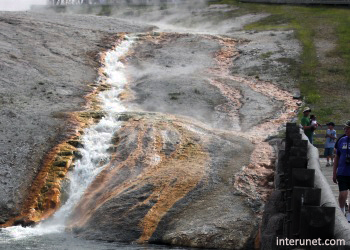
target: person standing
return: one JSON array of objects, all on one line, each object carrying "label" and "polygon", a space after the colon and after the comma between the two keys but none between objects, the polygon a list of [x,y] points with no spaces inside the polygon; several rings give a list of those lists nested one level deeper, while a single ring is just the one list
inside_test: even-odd
[{"label": "person standing", "polygon": [[339,205],[341,210],[345,215],[345,205],[348,194],[348,190],[350,189],[350,119],[345,124],[344,132],[345,130],[345,136],[338,141],[336,153],[333,166],[333,182],[338,184],[339,190]]},{"label": "person standing", "polygon": [[[343,135],[339,137],[336,141],[334,149],[334,155],[336,155],[337,147],[338,144],[340,139],[346,136],[346,134],[343,134]],[[344,130],[345,132],[345,127]]]},{"label": "person standing", "polygon": [[309,118],[309,113],[310,115],[311,109],[308,107],[306,107],[303,112],[303,116],[301,120],[301,124],[305,134],[308,138],[311,144],[313,143],[313,130],[314,126],[311,125],[311,122]]},{"label": "person standing", "polygon": [[[334,128],[335,124],[332,122],[328,122],[330,123],[327,123],[328,128],[325,135],[326,139],[324,154],[324,155],[327,159],[327,162],[326,167],[332,166],[330,165],[332,164],[333,166],[333,154],[335,143],[336,138],[337,138],[336,134],[336,130],[334,130]],[[331,164],[330,161],[329,161],[331,158]]]},{"label": "person standing", "polygon": [[315,115],[310,115],[310,123],[312,124],[310,124],[312,127],[312,129],[311,129],[313,133],[318,127],[322,127],[322,126],[321,124],[317,122],[316,117]]}]

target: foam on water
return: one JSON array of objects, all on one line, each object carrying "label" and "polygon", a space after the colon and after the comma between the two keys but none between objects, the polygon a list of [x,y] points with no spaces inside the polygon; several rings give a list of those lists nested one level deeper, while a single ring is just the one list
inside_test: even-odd
[{"label": "foam on water", "polygon": [[107,151],[114,133],[120,128],[121,122],[118,121],[116,113],[127,111],[121,102],[119,98],[120,93],[124,90],[127,80],[125,73],[125,67],[121,60],[129,50],[133,43],[133,39],[126,38],[122,43],[113,50],[107,51],[105,59],[105,66],[104,70],[107,77],[107,83],[111,85],[111,89],[98,94],[102,104],[102,109],[106,112],[106,116],[100,120],[97,124],[85,129],[82,138],[84,148],[79,149],[83,157],[75,163],[75,167],[73,171],[69,173],[70,187],[69,194],[69,198],[65,204],[49,219],[32,228],[24,228],[20,226],[6,228],[2,229],[0,236],[0,242],[6,240],[6,238],[19,239],[30,236],[34,236],[53,233],[63,232],[65,227],[65,223],[68,216],[82,196],[84,192],[96,176],[110,160],[110,155]]}]

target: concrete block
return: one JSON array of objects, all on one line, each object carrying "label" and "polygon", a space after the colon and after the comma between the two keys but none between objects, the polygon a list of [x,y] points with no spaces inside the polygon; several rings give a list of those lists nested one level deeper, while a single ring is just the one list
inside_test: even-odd
[{"label": "concrete block", "polygon": [[331,239],[334,237],[335,215],[335,207],[330,207],[308,206],[302,206],[300,216],[300,239],[317,239],[319,238],[324,240],[327,239]]},{"label": "concrete block", "polygon": [[295,186],[302,187],[314,187],[315,174],[315,170],[313,169],[294,168],[292,170],[292,186],[295,187]]}]

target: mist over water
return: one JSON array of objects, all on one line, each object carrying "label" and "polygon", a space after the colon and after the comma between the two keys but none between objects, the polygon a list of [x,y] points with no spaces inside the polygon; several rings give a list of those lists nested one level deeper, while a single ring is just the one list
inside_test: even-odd
[{"label": "mist over water", "polygon": [[[210,4],[209,0],[127,0],[116,0],[111,4],[107,5],[103,4],[79,5],[69,5],[58,8],[44,8],[42,12],[56,11],[60,13],[75,14],[89,14],[94,15],[115,17],[131,21],[137,23],[153,25],[160,31],[165,32],[194,33],[201,34],[224,34],[239,30],[244,24],[255,18],[255,16],[248,16],[240,20],[237,16],[237,8],[227,5]],[[37,7],[34,11],[40,11]]]},{"label": "mist over water", "polygon": [[31,5],[44,5],[46,4],[46,0],[0,0],[0,11],[25,11],[30,9]]},{"label": "mist over water", "polygon": [[214,5],[210,6],[207,1],[187,1],[180,4],[174,3],[167,3],[166,8],[162,5],[152,5],[142,9],[134,6],[126,6],[121,9],[113,8],[110,15],[120,18],[126,18],[140,23],[147,22],[148,24],[156,26],[160,31],[165,32],[193,33],[202,34],[224,34],[237,29],[236,24],[232,20],[234,8],[223,6]]}]

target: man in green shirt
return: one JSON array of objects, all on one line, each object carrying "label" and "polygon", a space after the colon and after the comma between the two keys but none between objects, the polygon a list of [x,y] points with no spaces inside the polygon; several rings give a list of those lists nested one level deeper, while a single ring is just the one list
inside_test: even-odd
[{"label": "man in green shirt", "polygon": [[306,107],[303,112],[303,116],[301,120],[301,124],[303,128],[305,134],[308,138],[311,144],[313,143],[313,129],[312,131],[313,125],[312,127],[311,122],[309,118],[310,117],[308,117],[311,111],[312,110],[308,107]]}]

